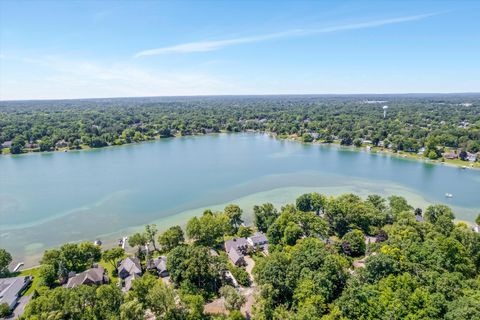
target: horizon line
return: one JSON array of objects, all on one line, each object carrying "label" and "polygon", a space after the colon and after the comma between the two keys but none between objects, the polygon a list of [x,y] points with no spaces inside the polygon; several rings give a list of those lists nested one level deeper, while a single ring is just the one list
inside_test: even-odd
[{"label": "horizon line", "polygon": [[69,100],[67,101],[80,100],[96,100],[119,99],[131,99],[154,98],[192,98],[215,97],[264,97],[287,96],[370,96],[394,96],[417,95],[480,95],[480,91],[461,91],[459,92],[414,92],[392,93],[313,93],[292,93],[294,94],[284,93],[246,94],[216,94],[194,95],[163,95],[141,96],[123,96],[101,97],[67,98],[51,98],[29,99],[12,99],[4,100],[0,99],[0,103],[11,102],[24,102],[47,101],[62,101]]}]

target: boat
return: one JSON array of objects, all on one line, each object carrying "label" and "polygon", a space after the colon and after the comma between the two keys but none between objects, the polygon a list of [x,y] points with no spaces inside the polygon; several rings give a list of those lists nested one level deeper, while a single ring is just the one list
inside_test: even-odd
[{"label": "boat", "polygon": [[449,198],[453,198],[453,195],[450,193],[445,193],[445,197]]},{"label": "boat", "polygon": [[460,167],[463,169],[467,169],[467,167],[465,166]]}]

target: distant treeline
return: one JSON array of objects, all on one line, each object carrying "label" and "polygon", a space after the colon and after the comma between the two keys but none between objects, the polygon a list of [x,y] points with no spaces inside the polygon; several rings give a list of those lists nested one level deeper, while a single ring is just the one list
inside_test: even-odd
[{"label": "distant treeline", "polygon": [[[439,158],[446,147],[472,153],[480,152],[480,95],[386,95],[364,96],[359,95],[345,96],[240,96],[206,97],[139,98],[39,101],[0,101],[0,144],[4,148],[3,153],[19,153],[33,151],[49,151],[62,148],[79,149],[87,147],[96,148],[180,135],[189,135],[224,131],[235,132],[250,130],[266,131],[282,136],[295,135],[307,142],[315,140],[322,142],[339,142],[345,145],[360,145],[365,141],[374,146],[384,146],[396,151],[418,152],[423,146],[426,150],[424,154],[431,158]],[[383,117],[383,105],[388,105],[387,118]]]}]

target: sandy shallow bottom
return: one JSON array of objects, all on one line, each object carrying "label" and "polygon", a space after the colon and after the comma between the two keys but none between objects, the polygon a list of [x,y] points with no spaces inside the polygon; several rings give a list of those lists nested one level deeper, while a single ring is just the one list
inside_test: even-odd
[{"label": "sandy shallow bottom", "polygon": [[[384,182],[373,182],[357,179],[334,179],[335,183],[324,176],[322,180],[317,180],[317,176],[313,173],[307,174],[313,181],[303,180],[304,185],[296,186],[284,186],[272,189],[262,190],[273,183],[283,184],[297,180],[301,180],[301,175],[290,176],[286,175],[265,177],[257,181],[238,185],[224,192],[228,194],[237,194],[241,196],[231,198],[227,196],[225,200],[197,206],[186,210],[182,210],[168,214],[161,213],[161,218],[150,220],[146,223],[155,223],[160,232],[174,225],[185,226],[188,219],[197,215],[201,215],[204,210],[209,209],[220,212],[226,205],[232,203],[238,204],[244,211],[243,217],[246,223],[252,223],[253,215],[253,206],[269,202],[275,205],[278,209],[288,203],[293,203],[300,194],[311,192],[316,192],[330,196],[335,196],[347,193],[354,193],[364,198],[373,193],[387,197],[391,195],[397,195],[405,197],[412,206],[424,208],[429,205],[435,203],[423,197],[414,191],[395,184]],[[20,261],[25,262],[25,267],[33,266],[37,264],[44,250],[55,245],[63,243],[60,237],[48,244],[37,242],[27,242],[31,235],[28,230],[46,227],[57,228],[68,225],[74,229],[78,219],[85,220],[85,212],[80,211],[54,220],[47,222],[43,226],[39,225],[20,230],[0,234],[1,239],[10,238],[9,242],[15,238],[23,246],[18,246],[15,255],[15,262]],[[143,230],[143,224],[120,228],[116,231],[106,233],[98,232],[95,236],[78,234],[81,239],[88,240],[101,239],[105,248],[115,246],[119,238]],[[458,220],[472,221],[477,213],[477,209],[467,208],[462,208],[451,206],[456,213]],[[115,218],[106,213],[96,217],[107,223],[109,218]],[[216,196],[219,200],[225,199],[225,195]],[[69,241],[71,234],[64,241]],[[254,192],[249,194],[248,190]]]}]

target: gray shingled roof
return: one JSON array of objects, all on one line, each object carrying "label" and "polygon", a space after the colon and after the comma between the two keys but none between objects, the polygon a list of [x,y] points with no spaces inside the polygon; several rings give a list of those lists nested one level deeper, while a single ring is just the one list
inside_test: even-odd
[{"label": "gray shingled roof", "polygon": [[244,259],[242,254],[238,252],[235,248],[231,248],[229,252],[228,253],[229,258],[232,262],[232,263],[236,264],[243,259]]},{"label": "gray shingled roof", "polygon": [[263,233],[257,232],[250,237],[249,238],[250,240],[253,245],[253,246],[262,245],[268,243],[268,241],[266,237]]},{"label": "gray shingled roof", "polygon": [[28,284],[31,280],[31,276],[18,276],[20,277],[4,278],[0,278],[0,304],[6,303],[10,308],[13,308],[17,302],[18,297],[21,292]]},{"label": "gray shingled roof", "polygon": [[226,241],[225,244],[225,248],[226,252],[228,252],[233,248],[237,249],[239,247],[248,246],[248,243],[247,238],[234,238],[234,239]]},{"label": "gray shingled roof", "polygon": [[128,257],[121,261],[121,262],[118,268],[119,273],[123,270],[127,271],[130,274],[135,274],[133,273],[141,274],[142,270],[140,262],[138,258],[134,257]]},{"label": "gray shingled roof", "polygon": [[89,284],[93,282],[94,283],[99,284],[104,282],[104,268],[100,266],[97,267],[89,269],[70,278],[69,277],[67,284],[64,286],[68,288],[73,288],[83,284]]},{"label": "gray shingled roof", "polygon": [[148,264],[148,268],[151,269],[155,268],[156,269],[161,273],[167,271],[167,267],[166,265],[167,261],[167,257],[165,256],[161,256],[154,259],[149,260]]}]

